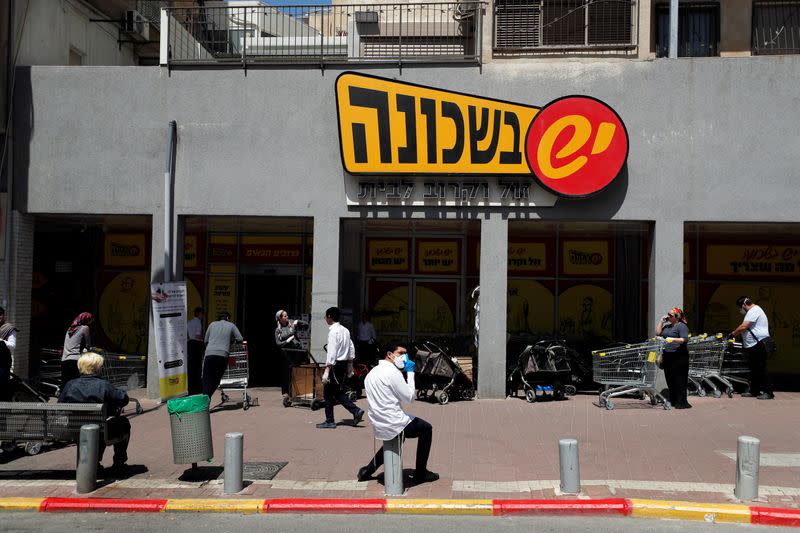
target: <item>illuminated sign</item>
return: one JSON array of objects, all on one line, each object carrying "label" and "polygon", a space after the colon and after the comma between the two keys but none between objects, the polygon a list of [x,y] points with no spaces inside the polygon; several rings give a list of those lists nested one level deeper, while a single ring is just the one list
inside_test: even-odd
[{"label": "illuminated sign", "polygon": [[622,170],[628,155],[628,136],[620,117],[603,102],[587,96],[570,96],[556,100],[542,108],[448,91],[376,77],[348,72],[337,77],[336,92],[341,157],[346,172],[358,175],[420,175],[531,176],[544,188],[562,197],[583,197],[596,193],[610,184]]}]

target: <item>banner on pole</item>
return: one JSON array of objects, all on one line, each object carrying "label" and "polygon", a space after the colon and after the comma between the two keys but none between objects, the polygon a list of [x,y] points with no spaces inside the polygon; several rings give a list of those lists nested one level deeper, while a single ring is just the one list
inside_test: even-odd
[{"label": "banner on pole", "polygon": [[187,295],[185,282],[151,283],[151,298],[155,331],[159,376],[159,394],[162,399],[166,399],[186,395],[188,391],[187,358]]}]

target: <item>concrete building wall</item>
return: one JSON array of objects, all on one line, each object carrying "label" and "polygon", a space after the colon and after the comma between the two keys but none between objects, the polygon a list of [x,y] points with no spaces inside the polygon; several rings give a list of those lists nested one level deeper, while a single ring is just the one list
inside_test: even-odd
[{"label": "concrete building wall", "polygon": [[137,61],[130,44],[123,44],[121,49],[117,42],[119,37],[117,24],[101,22],[90,22],[89,19],[109,19],[106,15],[100,13],[79,0],[29,0],[25,2],[16,2],[15,16],[17,33],[22,31],[19,46],[18,65],[70,65],[70,49],[81,58],[82,65],[135,65]]},{"label": "concrete building wall", "polygon": [[[25,213],[129,213],[153,215],[153,250],[161,250],[163,179],[168,120],[178,121],[175,215],[314,216],[313,346],[322,346],[326,329],[319,316],[326,306],[338,303],[339,219],[348,217],[459,218],[470,216],[490,223],[481,235],[504,236],[508,228],[495,222],[495,217],[559,220],[623,220],[652,221],[655,228],[651,272],[650,318],[681,301],[683,292],[682,222],[686,221],[800,221],[794,191],[800,169],[800,134],[790,110],[800,99],[800,86],[795,83],[800,57],[780,57],[603,62],[498,62],[478,68],[417,68],[370,70],[372,74],[535,106],[569,94],[588,94],[609,103],[624,119],[630,139],[630,156],[621,177],[607,190],[591,199],[556,202],[555,207],[474,209],[347,207],[344,183],[355,178],[343,172],[339,152],[334,86],[337,70],[236,70],[168,71],[157,68],[94,68],[35,67],[20,69],[16,107],[25,120],[17,120],[16,156],[18,204]],[[483,397],[501,396],[505,390],[501,375],[493,371],[481,387]],[[505,287],[505,269],[481,269],[481,285]],[[482,328],[482,343],[501,345],[500,328]],[[480,360],[494,368],[504,353],[487,354],[482,345]]]}]

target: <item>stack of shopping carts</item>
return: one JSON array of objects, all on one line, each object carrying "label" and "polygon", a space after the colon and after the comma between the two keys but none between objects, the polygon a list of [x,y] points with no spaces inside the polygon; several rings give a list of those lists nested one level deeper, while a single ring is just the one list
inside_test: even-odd
[{"label": "stack of shopping carts", "polygon": [[669,410],[672,405],[655,388],[655,380],[657,372],[657,361],[663,352],[664,339],[656,338],[637,344],[631,344],[593,351],[593,375],[596,382],[607,387],[600,393],[599,405],[609,410],[615,409],[612,398],[624,395],[637,394],[643,398],[647,395],[652,406],[662,401],[665,410]]},{"label": "stack of shopping carts", "polygon": [[733,387],[721,376],[721,371],[724,355],[729,344],[726,338],[721,334],[711,336],[705,334],[689,338],[687,345],[689,356],[689,382],[700,397],[707,395],[706,386],[710,389],[715,398],[721,397],[722,392],[716,384],[722,383],[728,395],[732,397]]},{"label": "stack of shopping carts", "polygon": [[[102,377],[109,381],[112,385],[127,392],[132,390],[146,387],[147,356],[124,354],[107,352],[103,352],[104,363],[101,372]],[[129,398],[135,405],[135,410],[137,414],[141,414],[143,410],[138,399],[134,398]]]},{"label": "stack of shopping carts", "polygon": [[747,392],[750,388],[750,382],[749,378],[750,372],[749,361],[740,342],[729,342],[726,347],[721,369],[721,378],[728,387],[726,392],[731,396],[736,383],[744,386],[744,391]]}]

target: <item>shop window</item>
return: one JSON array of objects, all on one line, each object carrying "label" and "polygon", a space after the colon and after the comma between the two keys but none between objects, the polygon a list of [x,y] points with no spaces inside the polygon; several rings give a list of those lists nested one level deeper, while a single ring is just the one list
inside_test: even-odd
[{"label": "shop window", "polygon": [[495,4],[495,51],[499,53],[544,50],[559,50],[567,52],[607,48],[623,49],[635,46],[634,16],[638,2],[632,0],[608,0],[600,2],[587,2],[583,0],[498,0]]},{"label": "shop window", "polygon": [[756,1],[753,6],[752,33],[752,54],[757,55],[784,54],[800,54],[800,1]]},{"label": "shop window", "polygon": [[[678,18],[678,57],[708,57],[719,56],[720,28],[720,14],[719,3],[680,3]],[[667,57],[669,53],[670,15],[668,5],[658,5],[656,15],[656,57]]]}]

